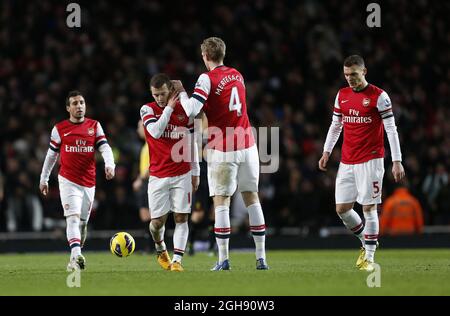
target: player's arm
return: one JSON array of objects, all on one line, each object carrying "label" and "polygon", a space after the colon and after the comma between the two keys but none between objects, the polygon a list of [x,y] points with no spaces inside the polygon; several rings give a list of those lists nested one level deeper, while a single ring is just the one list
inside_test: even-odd
[{"label": "player's arm", "polygon": [[338,98],[339,94],[338,93],[335,100],[334,109],[331,124],[329,128],[324,146],[322,157],[319,161],[319,169],[323,171],[327,171],[326,167],[331,153],[340,136],[343,127],[341,110],[338,102]]},{"label": "player's arm", "polygon": [[157,119],[152,108],[146,105],[142,106],[140,112],[141,117],[144,127],[153,138],[159,139],[164,132],[169,122],[171,115],[174,107],[170,106],[172,100],[176,100],[173,98],[171,98],[168,105],[164,109],[162,115]]},{"label": "player's arm", "polygon": [[393,164],[392,172],[395,180],[397,182],[404,178],[405,174],[404,169],[401,163],[402,157],[398,133],[392,108],[392,104],[390,99],[387,93],[383,91],[380,95],[377,102],[377,108],[382,119],[389,143],[390,147]]},{"label": "player's arm", "polygon": [[105,164],[105,174],[107,180],[111,180],[115,175],[115,165],[113,153],[111,148],[108,143],[105,135],[100,123],[97,121],[97,131],[95,143],[95,147],[98,149],[102,156]]},{"label": "player's arm", "polygon": [[[186,115],[190,117],[194,117],[198,115],[202,109],[209,96],[211,87],[211,82],[209,77],[206,73],[199,76],[199,77],[195,86],[193,94],[190,98],[182,88],[180,94],[180,101],[183,108],[186,113]],[[179,89],[175,83],[175,87]],[[179,81],[176,83],[181,84]]]},{"label": "player's arm", "polygon": [[61,141],[59,134],[55,126],[51,133],[51,137],[49,147],[44,162],[40,177],[40,186],[39,184],[40,191],[44,196],[48,194],[48,183],[51,172],[58,158],[60,149]]},{"label": "player's arm", "polygon": [[200,168],[199,161],[198,146],[197,139],[196,135],[194,131],[194,125],[193,122],[189,129],[189,135],[188,135],[191,148],[191,169],[192,181],[193,191],[196,192],[200,183]]}]

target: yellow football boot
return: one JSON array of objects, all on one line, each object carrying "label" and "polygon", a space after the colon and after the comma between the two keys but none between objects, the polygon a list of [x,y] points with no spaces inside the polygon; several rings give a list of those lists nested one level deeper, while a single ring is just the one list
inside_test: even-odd
[{"label": "yellow football boot", "polygon": [[[356,268],[361,268],[362,265],[365,259],[365,254],[366,252],[364,247],[361,247],[359,255],[356,262]],[[380,248],[379,247],[379,243],[377,240],[376,245],[376,249]]]},{"label": "yellow football boot", "polygon": [[375,270],[374,263],[367,260],[364,260],[361,265],[359,269],[359,270],[369,272],[373,272]]},{"label": "yellow football boot", "polygon": [[176,261],[171,264],[170,269],[171,271],[182,272],[184,271],[184,269],[181,264],[180,262]]},{"label": "yellow football boot", "polygon": [[166,251],[168,250],[163,250],[165,251],[159,252],[157,254],[157,260],[160,266],[165,270],[170,270],[171,268],[171,260],[168,252]]},{"label": "yellow football boot", "polygon": [[361,247],[359,255],[356,262],[356,268],[361,268],[362,265],[364,261],[365,257],[365,248],[363,247]]}]

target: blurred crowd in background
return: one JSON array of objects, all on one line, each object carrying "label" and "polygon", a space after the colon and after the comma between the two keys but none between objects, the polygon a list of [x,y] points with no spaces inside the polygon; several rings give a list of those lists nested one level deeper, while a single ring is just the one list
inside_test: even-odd
[{"label": "blurred crowd in background", "polygon": [[[356,0],[344,1],[227,1],[222,3],[186,1],[79,1],[82,11],[81,28],[68,28],[66,24],[66,3],[62,1],[23,1],[1,0],[0,5],[0,201],[0,231],[47,231],[64,224],[57,182],[57,166],[52,174],[48,199],[43,199],[38,192],[39,176],[48,147],[51,128],[56,122],[68,118],[64,102],[68,91],[76,89],[82,91],[87,102],[87,117],[100,120],[116,158],[116,178],[110,182],[105,181],[102,158],[98,158],[96,201],[91,219],[93,229],[142,228],[132,184],[138,173],[139,153],[142,143],[136,132],[140,106],[152,100],[148,85],[152,75],[162,72],[182,81],[189,93],[200,73],[205,71],[199,46],[205,37],[216,36],[223,38],[227,45],[225,64],[237,68],[246,80],[249,115],[253,126],[280,127],[280,169],[274,174],[260,174],[260,195],[269,228],[298,227],[309,233],[318,232],[322,227],[340,225],[334,206],[334,182],[340,157],[341,138],[334,151],[328,173],[319,172],[317,166],[331,119],[334,99],[338,89],[346,85],[342,72],[342,62],[347,55],[360,54],[365,58],[369,82],[386,90],[392,100],[400,138],[409,191],[421,204],[425,225],[450,225],[450,196],[448,179],[450,146],[450,35],[449,28],[450,4],[444,1],[382,1],[382,28],[369,28],[366,24],[366,3]],[[383,191],[385,200],[396,189],[391,172],[391,159],[386,141],[386,171]],[[200,201],[208,200],[207,186],[203,186],[198,194]]]}]

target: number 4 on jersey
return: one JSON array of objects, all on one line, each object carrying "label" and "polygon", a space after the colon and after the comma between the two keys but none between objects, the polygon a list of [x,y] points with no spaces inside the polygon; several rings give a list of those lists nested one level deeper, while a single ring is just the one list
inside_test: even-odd
[{"label": "number 4 on jersey", "polygon": [[237,87],[233,87],[231,91],[231,94],[229,104],[229,110],[232,111],[237,111],[237,115],[238,117],[242,115],[241,109],[242,105],[240,101]]}]

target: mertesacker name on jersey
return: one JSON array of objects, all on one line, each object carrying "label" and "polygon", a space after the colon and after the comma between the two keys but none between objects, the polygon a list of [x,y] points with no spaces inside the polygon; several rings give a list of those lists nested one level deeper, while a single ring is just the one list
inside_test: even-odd
[{"label": "mertesacker name on jersey", "polygon": [[230,82],[235,81],[239,81],[243,83],[243,82],[242,78],[238,75],[227,75],[229,76],[225,76],[219,83],[215,92],[216,95],[220,95],[223,90],[225,85]]}]

